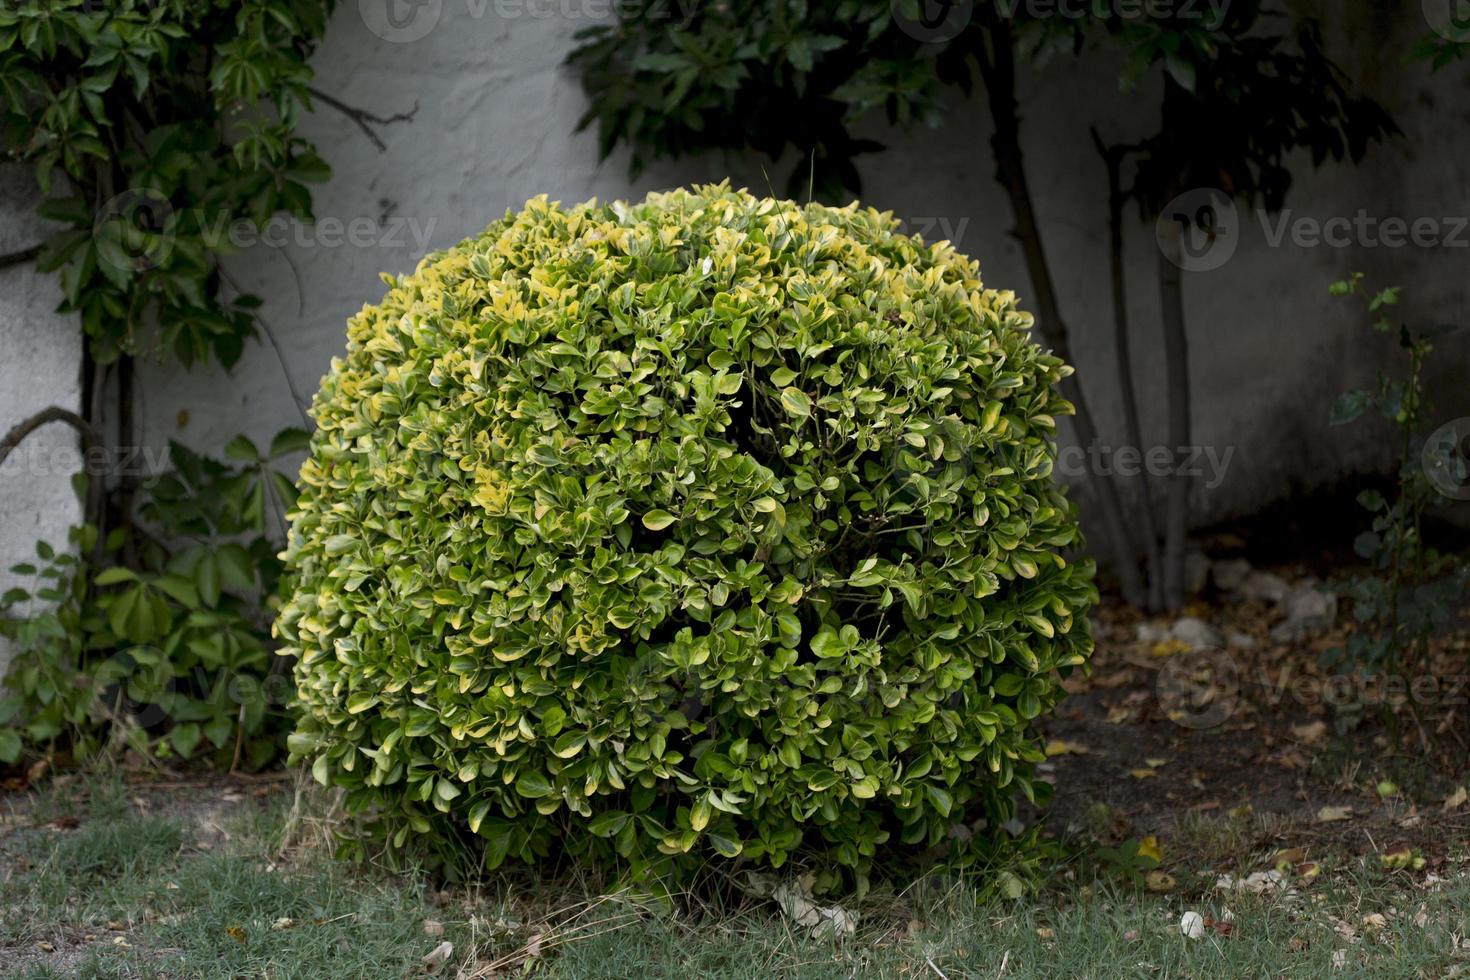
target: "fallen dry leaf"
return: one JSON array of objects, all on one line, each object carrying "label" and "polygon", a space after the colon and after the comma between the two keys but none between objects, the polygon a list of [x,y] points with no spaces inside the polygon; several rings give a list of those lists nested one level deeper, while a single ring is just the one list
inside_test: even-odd
[{"label": "fallen dry leaf", "polygon": [[1465,805],[1470,798],[1470,792],[1467,787],[1462,785],[1453,792],[1448,795],[1443,802],[1443,809],[1447,812],[1451,812]]},{"label": "fallen dry leaf", "polygon": [[1168,657],[1178,653],[1187,652],[1192,649],[1188,643],[1175,638],[1170,638],[1154,644],[1150,650],[1152,656],[1160,658]]},{"label": "fallen dry leaf", "polygon": [[1284,871],[1288,867],[1302,863],[1305,859],[1305,850],[1299,846],[1278,850],[1272,858],[1272,866],[1279,871]]},{"label": "fallen dry leaf", "polygon": [[426,919],[423,923],[423,931],[425,935],[434,938],[442,937],[444,933],[444,927],[441,922],[431,919]]},{"label": "fallen dry leaf", "polygon": [[1058,739],[1053,739],[1046,744],[1044,750],[1046,756],[1051,757],[1070,754],[1077,755],[1087,754],[1091,751],[1087,746]]},{"label": "fallen dry leaf", "polygon": [[447,940],[440,943],[429,953],[424,956],[421,961],[423,968],[429,972],[436,972],[449,960],[453,953],[453,944]]},{"label": "fallen dry leaf", "polygon": [[1347,820],[1351,818],[1353,811],[1351,807],[1343,806],[1323,806],[1317,813],[1317,822],[1334,822]]},{"label": "fallen dry leaf", "polygon": [[1144,779],[1157,777],[1157,773],[1155,769],[1151,768],[1137,768],[1129,771],[1129,777],[1136,779]]},{"label": "fallen dry leaf", "polygon": [[1156,836],[1152,835],[1143,838],[1140,842],[1137,851],[1139,857],[1151,858],[1157,862],[1162,862],[1163,856],[1161,845]]},{"label": "fallen dry leaf", "polygon": [[1112,670],[1094,675],[1092,682],[1094,687],[1105,689],[1113,689],[1132,682],[1135,678],[1135,672],[1131,669],[1126,668]]},{"label": "fallen dry leaf", "polygon": [[1408,869],[1419,870],[1425,866],[1426,860],[1407,844],[1399,844],[1380,854],[1380,861],[1384,868],[1391,870],[1403,870]]},{"label": "fallen dry leaf", "polygon": [[787,916],[798,924],[809,930],[814,939],[823,935],[841,936],[854,934],[858,914],[839,906],[820,906],[811,898],[810,889],[812,875],[808,874],[795,882],[784,882],[774,889],[772,897]]},{"label": "fallen dry leaf", "polygon": [[1328,729],[1325,721],[1319,720],[1304,724],[1291,726],[1291,735],[1299,741],[1315,745],[1326,741]]},{"label": "fallen dry leaf", "polygon": [[1273,894],[1284,886],[1285,878],[1281,872],[1273,870],[1252,873],[1244,878],[1238,879],[1229,874],[1220,875],[1215,884],[1215,890],[1258,895]]},{"label": "fallen dry leaf", "polygon": [[1149,891],[1160,893],[1166,893],[1172,891],[1177,885],[1177,880],[1171,875],[1161,870],[1155,869],[1147,873],[1145,877],[1146,886]]}]

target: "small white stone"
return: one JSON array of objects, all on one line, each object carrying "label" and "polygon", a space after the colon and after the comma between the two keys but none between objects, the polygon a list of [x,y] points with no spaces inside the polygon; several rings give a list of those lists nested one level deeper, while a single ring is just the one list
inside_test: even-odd
[{"label": "small white stone", "polygon": [[1296,587],[1284,597],[1281,605],[1286,619],[1271,629],[1272,640],[1279,642],[1290,642],[1308,638],[1330,630],[1335,622],[1338,610],[1337,596],[1333,593],[1322,591],[1313,584]]},{"label": "small white stone", "polygon": [[1192,649],[1217,648],[1224,647],[1224,638],[1218,629],[1196,617],[1183,617],[1175,621],[1170,631],[1173,638],[1187,645]]},{"label": "small white stone", "polygon": [[1257,644],[1256,638],[1246,633],[1238,631],[1231,631],[1227,636],[1227,643],[1230,648],[1236,649],[1247,650],[1255,648]]},{"label": "small white stone", "polygon": [[1149,645],[1158,644],[1169,637],[1169,632],[1167,628],[1147,621],[1138,622],[1136,629],[1136,637],[1139,642]]},{"label": "small white stone", "polygon": [[1238,590],[1252,571],[1250,563],[1242,559],[1218,560],[1212,563],[1210,571],[1215,587],[1225,592],[1233,592]]},{"label": "small white stone", "polygon": [[1288,583],[1278,575],[1268,572],[1256,571],[1248,575],[1238,590],[1248,599],[1258,599],[1279,603],[1284,599],[1290,590]]}]

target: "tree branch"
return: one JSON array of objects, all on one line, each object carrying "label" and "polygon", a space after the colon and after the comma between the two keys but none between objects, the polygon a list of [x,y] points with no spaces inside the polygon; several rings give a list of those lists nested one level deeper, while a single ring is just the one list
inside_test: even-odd
[{"label": "tree branch", "polygon": [[342,114],[354,122],[377,148],[381,152],[386,151],[386,145],[376,131],[373,126],[384,126],[402,122],[411,122],[420,107],[416,101],[412,109],[406,112],[385,116],[352,106],[327,93],[309,86],[306,91],[313,97]]},{"label": "tree branch", "polygon": [[10,253],[0,254],[0,269],[31,262],[39,256],[42,250],[42,245],[38,244]]},{"label": "tree branch", "polygon": [[51,406],[34,414],[13,427],[0,442],[0,464],[3,464],[13,450],[34,431],[51,422],[63,422],[74,428],[81,435],[85,449],[90,449],[100,444],[100,440],[96,431],[88,422],[75,412],[56,406]]}]

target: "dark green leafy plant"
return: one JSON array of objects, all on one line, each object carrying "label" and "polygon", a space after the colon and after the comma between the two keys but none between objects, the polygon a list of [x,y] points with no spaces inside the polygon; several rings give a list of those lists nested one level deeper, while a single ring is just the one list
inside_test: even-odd
[{"label": "dark green leafy plant", "polygon": [[1030,724],[1061,696],[1059,677],[1088,659],[1092,564],[1061,553],[1081,545],[1073,508],[1052,480],[1055,417],[1071,408],[1054,387],[1071,369],[1036,345],[1012,293],[983,288],[975,264],[952,249],[899,235],[891,215],[756,198],[720,185],[568,210],[539,199],[453,249],[432,256],[349,323],[349,350],[325,380],[286,557],[290,581],[278,624],[283,653],[295,655],[302,720],[290,748],[397,847],[447,848],[475,833],[486,864],[569,853],[645,876],[687,870],[714,857],[778,866],[794,857],[856,872],[932,851],[965,858],[998,839],[1016,798],[1046,795],[1030,766],[1044,757]]},{"label": "dark green leafy plant", "polygon": [[[0,8],[0,160],[31,164],[43,195],[40,215],[62,225],[43,241],[0,257],[0,266],[29,261],[59,277],[63,311],[77,314],[84,335],[82,412],[54,405],[14,425],[0,442],[0,461],[39,426],[60,421],[77,429],[85,448],[118,459],[138,443],[133,410],[133,359],[145,355],[229,369],[260,329],[257,298],[234,289],[219,261],[232,248],[228,232],[237,222],[260,224],[279,212],[310,220],[310,184],[328,177],[328,167],[295,128],[313,96],[349,116],[375,140],[370,124],[392,122],[312,90],[308,58],[321,38],[333,0],[13,0]],[[271,663],[253,589],[273,590],[276,561],[264,536],[271,496],[287,502],[294,494],[284,476],[268,473],[247,443],[235,442],[226,453],[244,466],[222,467],[175,447],[176,475],[147,488],[131,473],[93,474],[84,505],[83,552],[55,557],[44,584],[21,593],[64,604],[52,615],[11,608],[23,652],[10,676],[11,711],[45,752],[66,737],[86,756],[103,740],[89,690],[73,691],[63,677],[84,676],[91,685],[95,664],[115,653],[138,661],[164,651],[164,681],[237,672],[236,685],[262,681]],[[226,731],[223,718],[181,707],[171,744],[180,755]],[[156,750],[159,741],[131,724],[118,733]],[[240,715],[235,735],[263,732],[259,718]],[[19,754],[13,731],[3,737],[4,757]],[[190,687],[175,703],[186,706],[203,692]]]},{"label": "dark green leafy plant", "polygon": [[[264,457],[242,436],[229,445],[234,464],[204,458],[177,444],[170,446],[174,470],[160,478],[144,508],[145,525],[115,529],[99,547],[95,526],[74,528],[67,550],[37,544],[38,562],[15,566],[11,572],[34,579],[29,588],[13,588],[0,599],[0,632],[16,646],[0,708],[0,762],[16,763],[28,744],[49,755],[64,753],[80,764],[128,748],[147,758],[188,759],[211,754],[221,768],[258,768],[276,756],[290,719],[284,709],[290,690],[269,636],[280,564],[266,530],[295,500],[294,488],[271,461],[305,447],[306,433],[290,429],[278,435]],[[120,560],[124,551],[135,553],[131,562]]]},{"label": "dark green leafy plant", "polygon": [[278,211],[310,215],[309,183],[325,179],[329,170],[313,148],[293,132],[312,76],[305,60],[320,39],[331,4],[325,0],[108,0],[20,0],[0,10],[0,146],[10,159],[32,163],[46,199],[40,213],[65,225],[46,240],[37,264],[42,271],[59,271],[65,310],[78,312],[91,354],[101,365],[146,350],[151,342],[187,364],[212,358],[232,365],[256,327],[250,298],[224,299],[216,257],[227,244],[221,232],[239,218],[262,222]]},{"label": "dark green leafy plant", "polygon": [[[1341,670],[1418,677],[1429,669],[1429,641],[1450,622],[1470,588],[1470,565],[1442,552],[1425,540],[1425,513],[1442,500],[1426,468],[1424,446],[1432,424],[1423,389],[1423,367],[1437,337],[1454,328],[1448,325],[1416,329],[1390,315],[1401,299],[1398,286],[1371,294],[1363,285],[1363,274],[1332,284],[1332,295],[1361,297],[1373,317],[1373,330],[1395,337],[1407,361],[1401,376],[1380,373],[1375,389],[1344,392],[1332,410],[1331,425],[1347,424],[1372,410],[1394,423],[1399,433],[1399,467],[1392,497],[1373,489],[1362,491],[1357,500],[1372,516],[1371,528],[1355,538],[1354,551],[1370,565],[1367,573],[1342,579],[1337,588],[1350,601],[1357,628],[1348,638],[1346,646],[1325,651],[1322,664]],[[1417,712],[1417,704],[1410,698],[1408,708]],[[1454,451],[1445,458],[1459,459]]]},{"label": "dark green leafy plant", "polygon": [[1151,838],[1143,840],[1136,838],[1128,838],[1114,847],[1096,847],[1091,854],[1097,861],[1099,869],[1115,879],[1137,888],[1144,888],[1147,883],[1146,875],[1160,866],[1157,843]]}]

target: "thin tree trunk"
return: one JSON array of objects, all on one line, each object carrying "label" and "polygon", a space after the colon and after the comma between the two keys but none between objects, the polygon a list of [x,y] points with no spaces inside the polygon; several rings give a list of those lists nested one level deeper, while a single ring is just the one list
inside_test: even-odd
[{"label": "thin tree trunk", "polygon": [[[1190,403],[1191,397],[1188,344],[1182,282],[1184,224],[1162,213],[1168,202],[1193,184],[1177,145],[1162,144],[1161,172],[1167,175],[1161,182],[1156,208],[1164,220],[1155,224],[1160,230],[1157,264],[1163,346],[1167,381],[1168,438],[1174,464],[1167,485],[1164,516],[1163,577],[1165,609],[1177,609],[1184,604],[1185,555],[1191,480],[1183,471],[1192,440]],[[1162,132],[1176,132],[1175,120],[1183,120],[1192,110],[1192,97],[1165,73],[1161,112]]]},{"label": "thin tree trunk", "polygon": [[[107,509],[107,466],[113,457],[111,453],[104,452],[90,455],[84,462],[87,490],[84,519],[95,528],[97,533],[91,557],[94,565],[99,567],[105,554],[105,543],[109,531]],[[105,439],[106,427],[105,396],[108,374],[107,366],[96,361],[92,354],[89,340],[84,335],[82,364],[83,384],[83,403],[90,423],[101,439]]]},{"label": "thin tree trunk", "polygon": [[1163,557],[1163,594],[1165,609],[1176,609],[1183,605],[1186,533],[1190,480],[1182,471],[1191,436],[1189,363],[1182,288],[1180,237],[1182,229],[1177,223],[1165,222],[1157,265],[1159,282],[1168,401],[1168,439],[1174,455],[1174,465],[1167,487]]},{"label": "thin tree trunk", "polygon": [[[1020,119],[1015,93],[1015,66],[1011,26],[987,7],[991,20],[988,31],[994,48],[980,61],[994,126],[992,145],[996,161],[996,177],[1008,194],[1031,283],[1040,332],[1059,357],[1072,364],[1069,335],[1061,313],[1024,168],[1024,159],[1019,140]],[[1113,553],[1115,568],[1125,601],[1142,607],[1147,596],[1137,563],[1137,550],[1128,531],[1117,487],[1105,474],[1091,473],[1090,484],[1096,489],[1104,531]],[[1061,393],[1076,407],[1072,426],[1079,442],[1088,453],[1098,440],[1094,420],[1075,373],[1061,382]]]},{"label": "thin tree trunk", "polygon": [[[1092,129],[1093,140],[1107,167],[1108,175],[1110,280],[1111,286],[1116,367],[1124,416],[1126,440],[1143,457],[1145,453],[1135,387],[1132,375],[1124,255],[1123,214],[1125,199],[1122,187],[1121,167],[1128,148],[1106,146],[1097,131]],[[1140,465],[1136,475],[1139,518],[1147,545],[1147,601],[1149,609],[1158,610],[1163,606],[1162,572],[1159,539],[1154,519],[1150,481],[1146,468]]]}]

